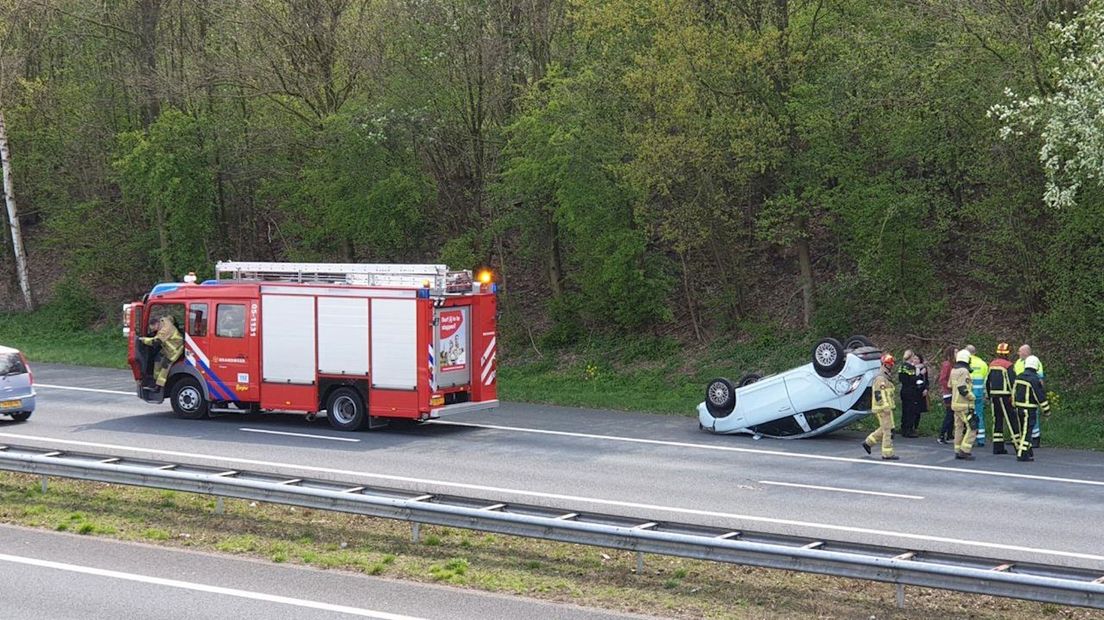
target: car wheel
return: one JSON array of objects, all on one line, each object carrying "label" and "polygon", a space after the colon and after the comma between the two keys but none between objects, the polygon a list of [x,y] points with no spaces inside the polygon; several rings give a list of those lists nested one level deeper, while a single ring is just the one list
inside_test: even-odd
[{"label": "car wheel", "polygon": [[875,346],[870,339],[862,335],[853,335],[846,340],[845,343],[844,348],[848,350],[852,350],[863,347],[873,347]]},{"label": "car wheel", "polygon": [[363,401],[359,393],[355,389],[347,387],[340,387],[331,392],[326,404],[327,418],[333,428],[344,431],[356,431],[364,426],[368,418]]},{"label": "car wheel", "polygon": [[826,338],[819,341],[813,348],[812,355],[814,368],[818,375],[822,377],[831,377],[836,375],[842,368],[845,362],[845,356],[844,349],[840,342],[833,338]]},{"label": "car wheel", "polygon": [[170,398],[171,405],[175,413],[179,416],[186,419],[201,419],[207,417],[209,405],[199,384],[194,378],[186,377],[177,381],[173,386]]},{"label": "car wheel", "polygon": [[706,391],[705,401],[707,409],[714,418],[722,418],[731,414],[735,406],[735,388],[731,382],[724,378],[718,378],[709,382]]},{"label": "car wheel", "polygon": [[751,373],[744,375],[738,382],[736,386],[741,388],[754,383],[762,379],[762,375],[755,373]]},{"label": "car wheel", "polygon": [[31,417],[32,412],[28,411],[13,413],[11,415],[12,420],[17,422],[21,422],[25,421]]}]

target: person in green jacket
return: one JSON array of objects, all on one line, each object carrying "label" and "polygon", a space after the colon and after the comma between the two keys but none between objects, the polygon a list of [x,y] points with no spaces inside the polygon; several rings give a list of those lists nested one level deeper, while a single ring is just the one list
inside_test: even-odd
[{"label": "person in green jacket", "polygon": [[983,359],[976,355],[976,348],[972,345],[967,345],[966,349],[969,353],[969,368],[974,398],[973,403],[977,427],[976,445],[980,447],[984,446],[986,437],[985,398],[985,385],[989,371],[988,365]]}]

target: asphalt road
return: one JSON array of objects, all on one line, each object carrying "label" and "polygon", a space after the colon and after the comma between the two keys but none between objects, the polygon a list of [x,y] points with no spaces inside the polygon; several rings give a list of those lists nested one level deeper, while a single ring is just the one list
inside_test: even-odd
[{"label": "asphalt road", "polygon": [[0,441],[261,470],[537,504],[744,529],[970,554],[983,557],[1104,569],[1104,454],[1041,448],[1034,463],[1022,463],[978,448],[975,462],[955,461],[951,447],[937,444],[933,438],[897,439],[900,462],[884,462],[861,451],[859,431],[845,431],[820,439],[788,441],[704,434],[692,418],[514,404],[417,427],[349,434],[332,430],[322,418],[310,424],[300,415],[227,415],[204,421],[177,420],[167,405],[150,406],[135,398],[129,372],[38,364],[39,409],[26,424],[0,422]]},{"label": "asphalt road", "polygon": [[572,620],[611,620],[630,616],[439,586],[368,577],[340,571],[328,571],[58,533],[0,526],[0,581],[3,593],[0,615],[5,618],[49,618],[55,620],[114,620],[124,618],[265,620],[290,616],[300,620],[331,620],[360,617],[382,620],[477,620],[533,618]]}]

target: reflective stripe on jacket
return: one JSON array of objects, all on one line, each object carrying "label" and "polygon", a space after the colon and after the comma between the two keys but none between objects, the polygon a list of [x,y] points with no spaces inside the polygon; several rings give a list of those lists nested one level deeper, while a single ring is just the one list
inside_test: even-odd
[{"label": "reflective stripe on jacket", "polygon": [[895,388],[891,380],[883,373],[879,373],[875,378],[872,384],[872,410],[876,412],[885,411],[892,411],[894,407]]},{"label": "reflective stripe on jacket", "polygon": [[1043,384],[1038,375],[1031,369],[1027,369],[1022,375],[1018,375],[1015,381],[1013,392],[1013,405],[1018,408],[1027,409],[1039,409],[1045,414],[1049,413],[1050,407]]},{"label": "reflective stripe on jacket", "polygon": [[1011,364],[1008,360],[1001,358],[996,358],[989,365],[989,370],[986,383],[986,393],[987,397],[1002,396],[1010,395],[1012,388],[1012,378],[1010,375],[1010,368]]},{"label": "reflective stripe on jacket", "polygon": [[952,398],[951,406],[953,411],[967,411],[972,408],[975,398],[972,388],[972,380],[970,374],[970,369],[964,364],[958,364],[952,369],[949,382],[950,383]]}]

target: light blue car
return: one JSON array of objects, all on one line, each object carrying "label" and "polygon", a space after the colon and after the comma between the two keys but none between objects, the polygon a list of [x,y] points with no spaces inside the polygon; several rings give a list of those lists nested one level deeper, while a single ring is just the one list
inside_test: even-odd
[{"label": "light blue car", "polygon": [[20,351],[8,347],[0,346],[0,416],[6,415],[17,421],[27,420],[32,414],[35,408],[36,396],[33,385],[33,376],[25,358]]},{"label": "light blue car", "polygon": [[756,374],[745,375],[736,385],[724,378],[715,379],[707,385],[705,401],[698,405],[699,429],[718,434],[734,434],[739,433],[778,438],[804,438],[822,435],[841,429],[871,413],[871,384],[880,371],[882,351],[863,336],[853,336],[842,343],[829,337],[818,342],[812,352],[812,363],[779,374],[763,377]]}]

